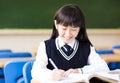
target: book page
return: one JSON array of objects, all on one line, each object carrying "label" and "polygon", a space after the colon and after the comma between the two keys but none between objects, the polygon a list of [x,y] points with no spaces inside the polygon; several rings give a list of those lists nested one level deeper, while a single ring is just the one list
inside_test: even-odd
[{"label": "book page", "polygon": [[120,76],[120,69],[114,69],[116,70],[112,70],[107,73],[111,74],[119,74]]},{"label": "book page", "polygon": [[56,81],[50,80],[48,81],[49,82],[45,81],[41,83],[79,83],[79,82],[83,83],[87,83],[88,79],[87,79],[89,75],[87,74],[70,74],[68,77],[64,78],[60,79],[62,80]]},{"label": "book page", "polygon": [[52,81],[52,80],[41,82],[44,83],[80,83],[78,82],[83,83],[90,83],[90,81],[89,80],[95,77],[102,81],[102,80],[105,81],[109,82],[110,83],[118,83],[116,82],[120,81],[119,76],[118,74],[114,74],[102,73],[95,73],[93,74],[70,74],[69,76],[58,81]]},{"label": "book page", "polygon": [[92,75],[91,74],[90,78],[95,77],[100,79],[98,80],[108,81],[106,82],[115,83],[120,82],[119,74],[115,74],[103,73],[96,73]]},{"label": "book page", "polygon": [[60,80],[61,82],[62,83],[77,83],[81,82],[84,83],[88,82],[88,80],[89,74],[70,74],[68,77]]}]

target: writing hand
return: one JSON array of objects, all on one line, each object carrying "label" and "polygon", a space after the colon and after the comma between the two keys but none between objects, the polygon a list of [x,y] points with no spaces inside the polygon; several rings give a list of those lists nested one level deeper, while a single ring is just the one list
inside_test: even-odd
[{"label": "writing hand", "polygon": [[60,69],[53,69],[52,74],[52,80],[56,80],[55,81],[62,79],[64,76],[65,71]]},{"label": "writing hand", "polygon": [[79,70],[77,69],[70,69],[68,70],[64,73],[64,77],[67,77],[69,74],[74,73],[79,73]]}]

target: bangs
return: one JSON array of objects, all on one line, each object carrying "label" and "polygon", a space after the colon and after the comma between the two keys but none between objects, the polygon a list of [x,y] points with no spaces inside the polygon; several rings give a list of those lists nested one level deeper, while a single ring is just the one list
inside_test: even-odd
[{"label": "bangs", "polygon": [[64,26],[69,26],[80,27],[82,23],[81,24],[82,20],[81,16],[82,18],[81,13],[81,12],[77,10],[80,10],[73,7],[66,7],[64,8],[63,9],[58,11],[56,14],[55,19],[57,22],[57,24],[62,24]]},{"label": "bangs", "polygon": [[62,24],[64,26],[72,26],[76,27],[81,26],[81,24],[80,20],[78,20],[77,16],[65,15],[61,15],[57,21],[58,24]]}]

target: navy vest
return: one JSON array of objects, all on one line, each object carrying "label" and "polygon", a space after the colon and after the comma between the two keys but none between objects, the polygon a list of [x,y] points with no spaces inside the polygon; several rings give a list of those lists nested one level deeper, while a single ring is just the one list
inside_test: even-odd
[{"label": "navy vest", "polygon": [[[90,53],[90,45],[88,43],[84,43],[80,42],[79,45],[78,49],[75,55],[74,54],[74,58],[73,56],[70,60],[65,59],[57,49],[56,45],[55,44],[55,39],[49,39],[51,40],[47,40],[45,41],[46,49],[47,57],[52,59],[53,61],[59,69],[67,70],[71,68],[80,68],[86,65],[87,65],[88,57]],[[49,59],[48,58],[48,63],[47,68],[53,70],[51,69],[55,69],[54,68],[50,62],[49,63]]]}]

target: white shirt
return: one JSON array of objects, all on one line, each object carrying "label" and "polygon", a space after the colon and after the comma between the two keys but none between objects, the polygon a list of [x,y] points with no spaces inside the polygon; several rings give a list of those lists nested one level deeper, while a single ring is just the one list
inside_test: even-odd
[{"label": "white shirt", "polygon": [[[50,70],[45,66],[48,64],[48,60],[46,52],[45,42],[43,40],[40,44],[40,47],[39,45],[38,49],[35,62],[34,61],[33,67],[31,73],[33,79],[40,80],[40,81],[44,80],[51,79],[51,70]],[[100,72],[105,72],[103,71],[108,72],[109,70],[109,69],[106,63],[96,52],[94,47],[90,47],[90,54],[88,58],[88,63],[91,65],[87,65],[82,68],[84,74],[85,73],[89,73]],[[59,46],[61,47],[65,44],[60,37],[56,38],[55,42],[55,44],[58,39],[59,41]],[[73,47],[75,40],[74,40],[69,44],[72,48]],[[80,68],[79,71],[81,72]],[[58,50],[58,47],[57,48]]]}]

